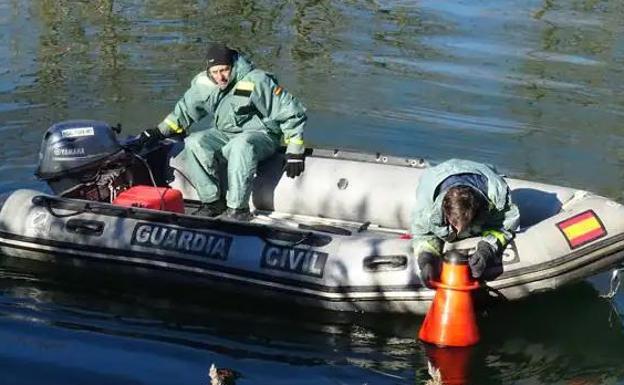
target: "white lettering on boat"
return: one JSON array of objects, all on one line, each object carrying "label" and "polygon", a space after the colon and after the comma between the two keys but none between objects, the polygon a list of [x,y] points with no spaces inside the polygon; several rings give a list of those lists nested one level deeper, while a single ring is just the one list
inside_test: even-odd
[{"label": "white lettering on boat", "polygon": [[273,245],[266,245],[262,253],[261,262],[261,267],[267,269],[278,270],[303,275],[318,277],[322,277],[328,254],[314,250],[297,248],[292,248]]},{"label": "white lettering on boat", "polygon": [[231,246],[232,237],[216,234],[204,231],[181,229],[158,224],[144,223],[140,223],[135,226],[131,242],[134,246],[135,245],[173,251],[202,256],[213,259],[226,260]]}]

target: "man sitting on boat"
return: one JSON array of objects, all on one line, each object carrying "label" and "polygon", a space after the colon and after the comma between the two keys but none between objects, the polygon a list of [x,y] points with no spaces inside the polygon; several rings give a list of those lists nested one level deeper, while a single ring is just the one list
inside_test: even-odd
[{"label": "man sitting on boat", "polygon": [[[222,44],[209,44],[206,57],[207,69],[194,77],[189,88],[177,103],[173,111],[157,127],[146,130],[140,135],[144,144],[173,135],[186,135],[189,126],[210,114],[213,118],[212,128],[192,134],[185,139],[185,148],[181,156],[187,164],[188,177],[193,184],[203,205],[198,215],[216,216],[225,211],[225,218],[248,221],[251,217],[248,204],[251,192],[251,184],[259,162],[275,153],[280,145],[282,137],[287,146],[285,170],[288,177],[297,177],[304,171],[304,154],[303,131],[307,119],[304,106],[281,86],[273,75],[255,68],[253,64],[236,51]],[[227,161],[228,189],[224,202],[217,173],[218,162]]]},{"label": "man sitting on boat", "polygon": [[520,219],[518,207],[512,202],[509,187],[503,178],[487,165],[467,160],[451,159],[425,171],[419,181],[416,194],[416,204],[413,212],[411,233],[412,232],[414,253],[417,257],[422,282],[426,285],[440,274],[440,259],[444,241],[449,241],[481,235],[476,250],[468,259],[473,278],[481,277],[488,263],[501,253],[513,236],[514,232],[518,228]]}]

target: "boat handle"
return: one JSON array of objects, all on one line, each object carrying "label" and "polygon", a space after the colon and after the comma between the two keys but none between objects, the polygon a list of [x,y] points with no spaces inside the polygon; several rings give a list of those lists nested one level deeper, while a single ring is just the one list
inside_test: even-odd
[{"label": "boat handle", "polygon": [[69,220],[66,224],[67,231],[74,233],[85,235],[89,235],[98,236],[102,235],[103,231],[105,225],[104,222],[92,220],[78,219],[74,218]]},{"label": "boat handle", "polygon": [[407,257],[403,255],[391,255],[387,256],[370,256],[363,259],[364,270],[371,272],[394,271],[402,270],[406,269],[407,265]]}]

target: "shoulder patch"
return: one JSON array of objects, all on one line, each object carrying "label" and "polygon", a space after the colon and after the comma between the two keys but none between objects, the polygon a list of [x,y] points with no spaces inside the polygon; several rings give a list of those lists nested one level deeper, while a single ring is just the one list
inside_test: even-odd
[{"label": "shoulder patch", "polygon": [[282,93],[283,89],[284,88],[278,85],[274,88],[273,92],[274,94],[274,95],[278,96]]},{"label": "shoulder patch", "polygon": [[247,91],[251,92],[253,91],[255,86],[253,82],[247,81],[239,81],[236,86],[237,89],[243,91]]},{"label": "shoulder patch", "polygon": [[234,95],[238,96],[249,97],[253,91],[255,86],[253,82],[247,81],[239,81],[236,85],[236,87],[234,91]]}]

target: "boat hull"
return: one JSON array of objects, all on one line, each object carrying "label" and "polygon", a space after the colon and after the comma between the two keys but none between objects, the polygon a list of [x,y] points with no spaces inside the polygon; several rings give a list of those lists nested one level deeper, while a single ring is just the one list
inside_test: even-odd
[{"label": "boat hull", "polygon": [[[0,213],[0,252],[17,260],[24,259],[94,271],[102,271],[177,285],[191,285],[198,289],[340,311],[426,313],[434,294],[420,282],[406,227],[408,213],[413,205],[415,187],[423,169],[418,162],[387,162],[362,158],[338,158],[323,154],[308,156],[305,179],[315,177],[318,187],[310,193],[310,180],[295,181],[261,169],[252,201],[258,215],[250,224],[183,214],[56,197],[32,190],[15,190],[4,200]],[[620,265],[624,259],[624,208],[617,202],[582,191],[509,178],[513,196],[521,211],[522,228],[500,258],[489,266],[478,297],[485,301],[514,300],[539,292],[553,290]],[[478,239],[474,238],[446,244],[445,248],[471,253]],[[356,175],[367,176],[365,183],[352,183]],[[407,186],[396,189],[398,176]],[[314,200],[305,200],[312,193]]]}]

